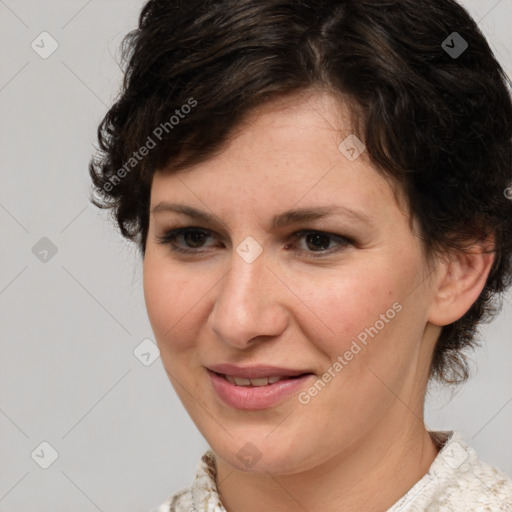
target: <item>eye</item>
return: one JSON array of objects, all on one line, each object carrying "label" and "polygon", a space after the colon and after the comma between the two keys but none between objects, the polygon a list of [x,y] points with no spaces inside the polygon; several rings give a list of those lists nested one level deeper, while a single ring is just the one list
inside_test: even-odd
[{"label": "eye", "polygon": [[[310,230],[302,230],[291,235],[292,244],[286,246],[287,251],[290,247],[296,247],[291,251],[310,257],[318,257],[327,256],[340,251],[350,245],[354,245],[354,241],[346,237],[339,235],[320,231]],[[163,234],[157,237],[159,243],[169,246],[170,250],[174,252],[190,254],[199,254],[207,251],[203,250],[211,248],[215,245],[205,245],[209,238],[214,238],[210,231],[197,227],[184,227],[170,230]],[[302,248],[296,249],[298,245],[302,245]],[[302,244],[297,243],[302,240]]]},{"label": "eye", "polygon": [[[195,227],[188,227],[186,228],[179,228],[171,230],[162,235],[157,237],[159,243],[169,246],[172,251],[192,254],[202,252],[197,250],[203,247],[206,239],[211,236],[210,232],[207,230]],[[183,242],[186,246],[184,247],[178,242]]]},{"label": "eye", "polygon": [[[330,233],[320,231],[308,230],[302,230],[292,235],[292,238],[295,242],[303,238],[306,249],[300,249],[295,252],[306,253],[306,257],[319,257],[326,256],[339,251],[350,245],[353,245],[354,242],[346,237]],[[330,244],[334,243],[334,247]]]}]

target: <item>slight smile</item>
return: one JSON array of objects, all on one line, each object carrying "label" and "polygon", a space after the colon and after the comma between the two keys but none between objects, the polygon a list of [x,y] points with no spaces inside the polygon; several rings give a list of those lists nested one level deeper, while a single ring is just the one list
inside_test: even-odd
[{"label": "slight smile", "polygon": [[206,368],[210,377],[213,389],[225,404],[237,409],[250,410],[265,409],[276,405],[300,390],[314,374],[308,370],[300,370],[281,368],[270,366],[256,366],[243,368],[227,364],[213,365]]}]

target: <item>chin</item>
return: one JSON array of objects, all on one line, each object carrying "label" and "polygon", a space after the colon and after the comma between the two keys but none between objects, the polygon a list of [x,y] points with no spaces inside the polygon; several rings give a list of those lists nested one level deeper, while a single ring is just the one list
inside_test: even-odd
[{"label": "chin", "polygon": [[216,456],[232,467],[239,471],[264,474],[287,475],[309,470],[321,463],[317,454],[307,453],[297,450],[297,444],[287,446],[285,442],[277,436],[272,440],[268,439],[265,443],[255,440],[251,441],[248,435],[246,440],[231,439],[226,443],[209,443]]}]

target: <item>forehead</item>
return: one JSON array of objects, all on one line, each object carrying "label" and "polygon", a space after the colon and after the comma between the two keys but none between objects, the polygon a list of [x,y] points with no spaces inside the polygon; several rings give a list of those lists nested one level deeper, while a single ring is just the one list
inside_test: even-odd
[{"label": "forehead", "polygon": [[382,203],[397,203],[390,183],[371,163],[363,145],[355,147],[359,156],[348,153],[346,148],[358,141],[351,127],[351,116],[348,107],[331,94],[317,91],[309,91],[269,102],[253,110],[236,128],[222,150],[204,162],[176,172],[172,172],[172,165],[155,173],[152,185],[152,206],[161,201],[178,198],[198,205],[213,200],[224,208],[242,206],[246,211],[260,207],[278,209],[299,203],[302,208],[336,203],[347,208],[367,208],[369,213],[382,207]]}]

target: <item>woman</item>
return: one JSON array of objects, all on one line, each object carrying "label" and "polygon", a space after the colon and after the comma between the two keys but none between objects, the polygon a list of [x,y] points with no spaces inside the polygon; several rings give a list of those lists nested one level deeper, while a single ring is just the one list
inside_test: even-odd
[{"label": "woman", "polygon": [[496,309],[496,298],[511,282],[512,203],[507,192],[511,178],[512,107],[503,72],[472,18],[453,0],[232,0],[179,2],[151,0],[143,7],[138,28],[127,37],[125,87],[99,128],[100,154],[90,164],[98,206],[112,209],[123,235],[138,242],[143,258],[145,300],[165,370],[183,405],[211,447],[201,459],[193,485],[171,496],[157,511],[217,510],[233,512],[286,511],[443,511],[512,510],[512,482],[504,473],[480,460],[456,431],[428,431],[423,416],[425,392],[430,379],[457,385],[470,376],[463,350],[476,345],[476,327]]}]

